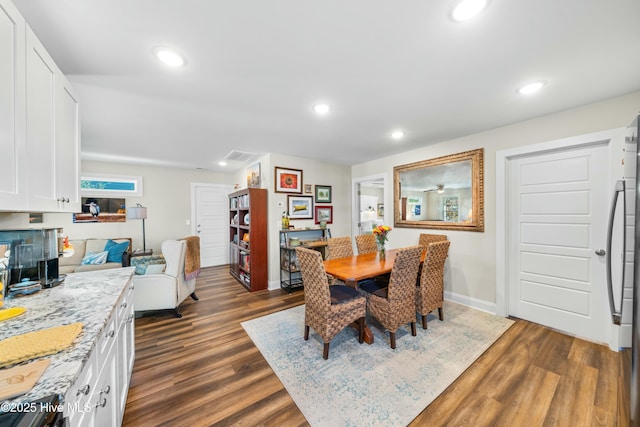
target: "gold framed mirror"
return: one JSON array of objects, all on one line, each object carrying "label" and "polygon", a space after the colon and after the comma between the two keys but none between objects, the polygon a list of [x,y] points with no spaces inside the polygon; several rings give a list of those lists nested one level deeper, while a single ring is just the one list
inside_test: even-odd
[{"label": "gold framed mirror", "polygon": [[473,150],[394,167],[394,226],[402,228],[414,228],[439,229],[484,232],[483,148]]}]

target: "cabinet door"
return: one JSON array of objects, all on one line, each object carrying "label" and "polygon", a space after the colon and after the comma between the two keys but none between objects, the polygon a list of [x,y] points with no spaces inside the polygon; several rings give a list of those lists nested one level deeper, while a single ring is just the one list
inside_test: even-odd
[{"label": "cabinet door", "polygon": [[93,398],[93,410],[94,426],[101,426],[110,427],[122,424],[118,413],[117,394],[116,365],[116,360],[115,345],[107,354],[98,377],[97,386]]},{"label": "cabinet door", "polygon": [[55,137],[54,133],[55,85],[56,66],[42,45],[27,24],[26,35],[26,97],[27,101],[26,116],[27,166],[29,199],[28,204],[30,210],[54,211],[58,209],[56,198],[55,163]]},{"label": "cabinet door", "polygon": [[12,3],[8,0],[0,0],[0,151],[3,160],[2,165],[2,178],[0,182],[0,204],[3,210],[23,210],[27,208],[26,196],[27,186],[25,167],[26,146],[25,139],[25,92],[24,88],[25,62],[25,21]]},{"label": "cabinet door", "polygon": [[117,337],[117,360],[116,364],[117,380],[117,384],[118,414],[120,420],[123,417],[126,404],[131,375],[135,356],[134,345],[134,318],[133,293],[133,284],[130,284],[127,290],[118,306],[118,318],[119,331]]},{"label": "cabinet door", "polygon": [[67,79],[61,75],[56,78],[55,128],[55,170],[57,185],[56,198],[58,202],[58,210],[66,212],[80,212],[79,184],[80,180],[80,139],[79,108],[77,99]]}]

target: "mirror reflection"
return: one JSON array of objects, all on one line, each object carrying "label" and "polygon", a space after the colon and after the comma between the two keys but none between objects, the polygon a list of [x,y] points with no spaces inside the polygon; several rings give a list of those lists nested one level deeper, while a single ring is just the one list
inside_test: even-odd
[{"label": "mirror reflection", "polygon": [[451,229],[474,231],[483,231],[483,214],[482,161],[483,149],[471,151],[394,167],[394,196],[395,210],[394,215],[396,227],[405,227]]}]

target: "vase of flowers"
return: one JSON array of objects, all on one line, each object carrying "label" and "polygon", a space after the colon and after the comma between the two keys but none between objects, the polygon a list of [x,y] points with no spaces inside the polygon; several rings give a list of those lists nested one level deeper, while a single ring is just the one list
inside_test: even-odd
[{"label": "vase of flowers", "polygon": [[384,225],[379,225],[373,229],[373,233],[376,239],[376,242],[380,261],[386,259],[386,251],[385,244],[388,239],[388,233],[392,230],[391,227]]}]

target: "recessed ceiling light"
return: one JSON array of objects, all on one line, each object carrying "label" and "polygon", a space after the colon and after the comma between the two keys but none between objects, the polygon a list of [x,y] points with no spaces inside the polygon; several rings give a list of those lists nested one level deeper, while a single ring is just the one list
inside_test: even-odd
[{"label": "recessed ceiling light", "polygon": [[322,103],[320,104],[315,104],[313,107],[313,111],[317,113],[318,114],[326,114],[330,111],[330,107],[328,104],[324,104]]},{"label": "recessed ceiling light", "polygon": [[545,82],[541,81],[537,81],[528,84],[522,87],[518,90],[519,93],[525,95],[529,95],[534,93],[540,90],[545,84]]},{"label": "recessed ceiling light", "polygon": [[224,161],[220,161],[217,163],[221,166],[225,166],[228,164]]},{"label": "recessed ceiling light", "polygon": [[183,58],[178,54],[176,52],[166,48],[158,48],[155,50],[155,54],[160,61],[169,66],[178,67],[182,66],[185,62]]},{"label": "recessed ceiling light", "polygon": [[453,9],[452,16],[455,21],[465,21],[470,19],[474,17],[478,14],[487,6],[488,0],[463,0]]},{"label": "recessed ceiling light", "polygon": [[405,135],[404,131],[400,130],[396,130],[391,133],[391,135],[392,139],[397,140],[403,139]]}]

